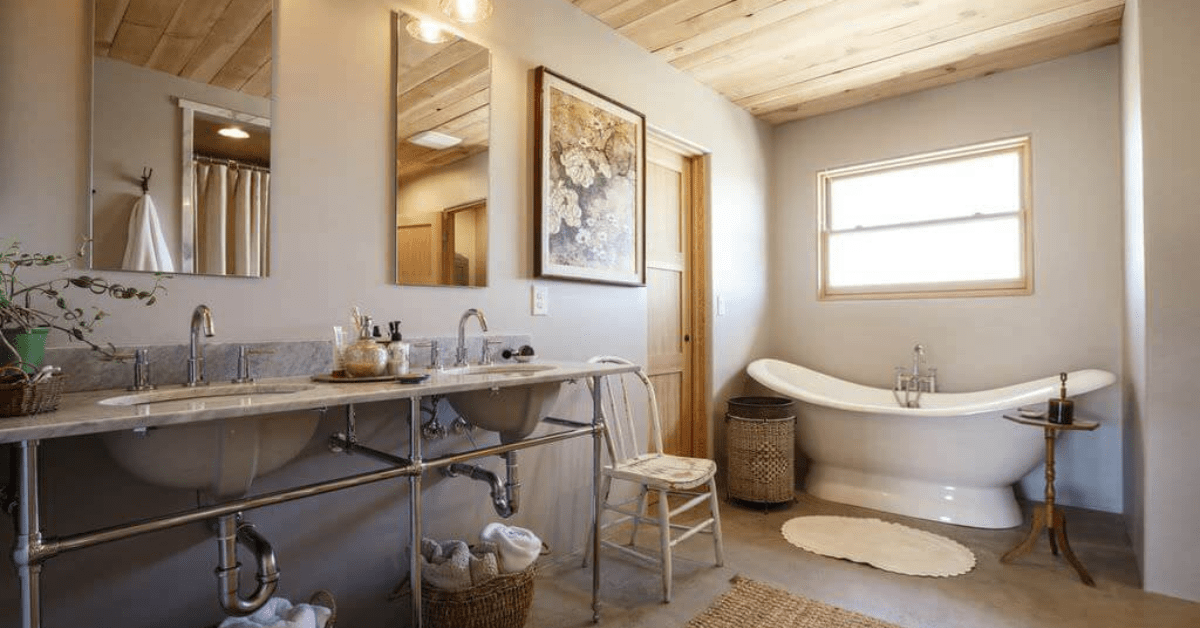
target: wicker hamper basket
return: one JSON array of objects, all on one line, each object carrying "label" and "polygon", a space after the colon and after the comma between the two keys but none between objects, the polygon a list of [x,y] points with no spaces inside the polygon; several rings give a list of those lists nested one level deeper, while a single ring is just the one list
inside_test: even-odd
[{"label": "wicker hamper basket", "polygon": [[795,418],[793,400],[777,397],[736,397],[729,400],[726,416],[726,432],[728,456],[727,479],[729,497],[753,502],[776,503],[794,500],[794,434]]},{"label": "wicker hamper basket", "polygon": [[534,591],[535,564],[520,572],[500,575],[481,585],[464,590],[451,592],[435,588],[426,583],[422,583],[422,616],[424,625],[430,628],[522,628],[528,619]]}]

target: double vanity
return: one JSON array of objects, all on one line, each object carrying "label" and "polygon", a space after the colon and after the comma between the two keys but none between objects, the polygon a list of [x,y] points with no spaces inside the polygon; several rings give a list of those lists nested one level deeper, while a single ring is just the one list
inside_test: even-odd
[{"label": "double vanity", "polygon": [[[422,537],[421,477],[430,470],[461,472],[474,468],[465,462],[494,455],[505,456],[508,473],[507,483],[490,473],[495,507],[499,513],[515,511],[518,487],[515,451],[590,435],[593,441],[593,502],[599,498],[600,440],[604,431],[600,408],[602,378],[637,368],[608,364],[538,362],[477,365],[437,373],[419,385],[393,382],[331,383],[300,377],[263,379],[253,383],[190,387],[168,386],[145,392],[102,390],[66,394],[57,412],[0,420],[0,444],[12,444],[14,474],[0,500],[15,515],[17,534],[13,557],[21,587],[21,628],[40,627],[40,574],[44,561],[63,553],[201,521],[216,521],[219,548],[218,597],[228,614],[247,614],[271,596],[279,579],[273,551],[268,541],[251,526],[239,523],[245,511],[377,482],[407,478],[410,488],[410,545],[416,547]],[[213,503],[193,509],[77,534],[53,537],[41,529],[38,470],[39,441],[82,435],[100,435],[116,463],[143,480],[158,485],[202,491]],[[321,416],[337,407],[344,408],[345,429],[329,437],[329,448],[379,461],[379,469],[258,495],[249,494],[254,478],[282,466],[298,455],[315,435]],[[469,425],[499,433],[500,443],[425,459],[422,455],[422,400],[445,398]],[[355,405],[382,402],[393,404],[395,419],[408,421],[409,444],[406,456],[373,449],[356,438]],[[546,417],[564,382],[590,379],[593,413],[587,422]],[[238,591],[237,543],[251,548],[258,560],[258,589],[246,596]],[[414,626],[422,626],[419,553],[410,552],[410,580]],[[598,620],[599,560],[593,562],[593,620]],[[599,525],[594,509],[592,525]]]}]

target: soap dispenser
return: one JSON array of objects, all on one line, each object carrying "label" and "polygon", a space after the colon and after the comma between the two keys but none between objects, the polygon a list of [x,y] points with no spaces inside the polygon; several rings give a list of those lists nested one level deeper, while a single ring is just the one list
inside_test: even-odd
[{"label": "soap dispenser", "polygon": [[403,341],[400,329],[401,321],[391,321],[389,325],[390,336],[391,340],[387,347],[387,370],[389,375],[398,376],[407,374],[409,369],[410,344]]},{"label": "soap dispenser", "polygon": [[375,377],[385,375],[387,370],[387,350],[372,337],[372,322],[370,317],[363,316],[361,321],[358,340],[345,349],[343,355],[343,365],[349,377]]}]

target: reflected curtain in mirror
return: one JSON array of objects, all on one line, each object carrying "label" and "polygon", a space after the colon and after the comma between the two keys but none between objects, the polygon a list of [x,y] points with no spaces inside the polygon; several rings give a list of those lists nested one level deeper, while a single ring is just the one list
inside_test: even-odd
[{"label": "reflected curtain in mirror", "polygon": [[[491,55],[486,48],[434,27],[407,28],[419,18],[400,12],[394,14],[397,136],[396,141],[396,282],[405,285],[487,286],[487,278],[490,117]],[[445,40],[433,44],[414,35],[436,30]]]}]

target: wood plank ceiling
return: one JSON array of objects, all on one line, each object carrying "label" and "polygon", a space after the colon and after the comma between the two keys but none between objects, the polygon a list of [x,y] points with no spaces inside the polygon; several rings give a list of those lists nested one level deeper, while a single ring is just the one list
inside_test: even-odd
[{"label": "wood plank ceiling", "polygon": [[780,123],[848,108],[907,93],[1018,68],[1118,42],[1125,0],[571,0],[574,4],[649,51],[696,78],[763,120]]},{"label": "wood plank ceiling", "polygon": [[[412,38],[405,29],[411,16],[402,15],[397,25],[397,179],[414,178],[429,170],[450,164],[485,151],[489,147],[490,115],[490,53],[485,47],[462,39],[456,39],[440,44],[428,44]],[[412,144],[408,139],[422,131],[434,131],[460,138],[463,142],[450,148],[438,150]]]},{"label": "wood plank ceiling", "polygon": [[267,98],[271,92],[272,43],[272,0],[95,0],[94,54],[122,60],[137,66],[162,71],[188,79]]}]

